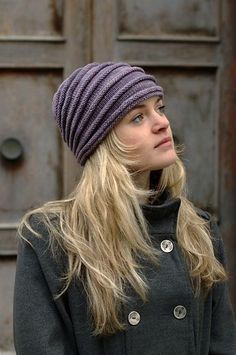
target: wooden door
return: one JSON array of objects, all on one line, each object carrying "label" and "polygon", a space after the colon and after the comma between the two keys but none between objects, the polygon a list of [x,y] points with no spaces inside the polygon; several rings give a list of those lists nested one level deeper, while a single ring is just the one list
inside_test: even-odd
[{"label": "wooden door", "polygon": [[76,177],[76,167],[75,163],[61,142],[55,123],[52,118],[51,107],[52,96],[58,85],[76,66],[83,65],[89,61],[89,46],[90,2],[86,1],[39,0],[41,1],[0,1],[0,104],[1,108],[0,151],[0,299],[0,352],[6,350],[13,350],[12,327],[12,315],[13,293],[16,253],[16,229],[20,219],[28,209],[38,206],[48,200],[61,198],[72,186]]},{"label": "wooden door", "polygon": [[226,246],[231,274],[231,293],[236,311],[236,240],[235,236],[236,224],[236,168],[235,164],[236,148],[236,96],[235,92],[236,82],[236,2],[232,0],[127,0],[94,0],[94,9],[92,46],[93,60],[98,61],[110,60],[121,61],[126,61],[132,64],[143,66],[147,71],[155,75],[158,81],[164,88],[166,95],[167,114],[173,128],[175,139],[180,145],[184,145],[183,159],[187,169],[190,196],[196,205],[211,212],[217,216]]}]

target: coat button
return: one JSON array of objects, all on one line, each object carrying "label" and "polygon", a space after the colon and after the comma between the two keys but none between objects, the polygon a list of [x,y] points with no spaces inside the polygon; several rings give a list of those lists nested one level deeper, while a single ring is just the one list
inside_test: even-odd
[{"label": "coat button", "polygon": [[187,313],[186,308],[184,306],[180,305],[179,305],[175,307],[173,312],[175,317],[175,318],[180,319],[186,318],[185,317]]},{"label": "coat button", "polygon": [[163,240],[160,245],[161,249],[163,252],[168,253],[172,251],[173,249],[173,243],[169,240]]},{"label": "coat button", "polygon": [[130,312],[128,316],[128,320],[131,325],[138,325],[140,321],[140,314],[138,313],[139,312],[134,311]]}]

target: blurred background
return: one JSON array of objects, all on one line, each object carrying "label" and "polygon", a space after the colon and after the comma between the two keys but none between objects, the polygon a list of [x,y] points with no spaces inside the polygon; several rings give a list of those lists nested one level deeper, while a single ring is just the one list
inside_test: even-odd
[{"label": "blurred background", "polygon": [[48,200],[59,199],[69,193],[79,178],[81,170],[72,155],[62,143],[51,114],[51,102],[53,94],[60,82],[76,68],[92,61],[124,61],[144,67],[146,71],[155,75],[160,85],[165,88],[167,111],[177,142],[185,146],[183,157],[187,170],[190,196],[196,205],[208,210],[216,216],[225,242],[231,276],[231,298],[236,309],[236,145],[236,1],[224,0],[37,0],[0,0],[0,156],[0,354],[14,354],[12,323],[12,309],[15,266],[17,255],[16,229],[21,218],[27,210],[37,206]]}]

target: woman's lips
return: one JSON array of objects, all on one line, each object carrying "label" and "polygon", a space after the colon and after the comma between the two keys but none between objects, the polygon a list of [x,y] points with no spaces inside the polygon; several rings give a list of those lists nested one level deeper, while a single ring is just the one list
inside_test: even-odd
[{"label": "woman's lips", "polygon": [[163,139],[162,141],[157,144],[154,148],[165,147],[163,146],[168,146],[172,145],[172,141],[170,137]]}]

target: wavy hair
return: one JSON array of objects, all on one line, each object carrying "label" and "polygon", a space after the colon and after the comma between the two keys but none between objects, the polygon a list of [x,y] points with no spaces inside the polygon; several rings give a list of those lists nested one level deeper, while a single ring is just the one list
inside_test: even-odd
[{"label": "wavy hair", "polygon": [[[58,297],[66,291],[72,280],[78,278],[82,281],[87,297],[89,309],[92,318],[94,335],[108,335],[124,329],[124,325],[120,320],[121,305],[129,299],[126,293],[126,284],[130,285],[143,301],[148,301],[148,282],[142,272],[139,256],[144,257],[158,265],[158,251],[153,247],[139,201],[144,197],[153,199],[167,189],[172,198],[181,198],[181,203],[177,223],[177,236],[178,242],[184,254],[189,267],[189,272],[196,295],[203,289],[209,290],[215,282],[226,280],[226,272],[214,255],[213,245],[207,224],[196,212],[193,206],[186,197],[185,188],[185,171],[181,161],[178,157],[176,162],[162,171],[155,191],[145,191],[137,187],[134,182],[134,173],[132,173],[133,161],[127,158],[132,149],[125,146],[119,141],[114,131],[112,131],[86,163],[79,183],[67,199],[49,202],[37,209],[29,212],[24,216],[19,228],[19,235],[24,238],[23,226],[29,228],[34,234],[39,235],[30,227],[29,219],[32,214],[40,214],[40,218],[49,230],[52,252],[56,242],[66,253],[68,257],[68,268],[65,279],[65,286]],[[56,216],[57,223],[50,216]]]}]

